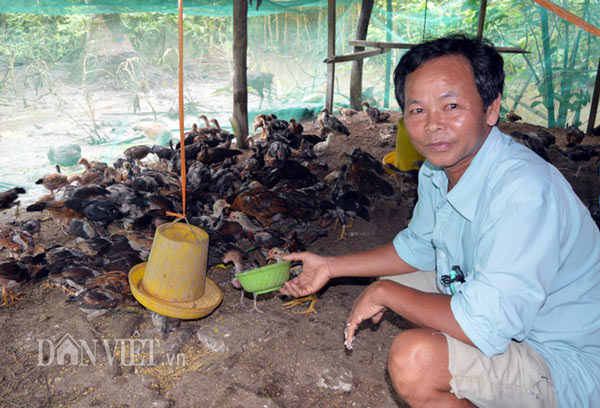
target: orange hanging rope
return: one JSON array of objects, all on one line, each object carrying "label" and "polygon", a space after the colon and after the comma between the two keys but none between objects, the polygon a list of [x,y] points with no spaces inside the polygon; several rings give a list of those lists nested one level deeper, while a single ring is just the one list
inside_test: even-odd
[{"label": "orange hanging rope", "polygon": [[583,29],[596,36],[600,36],[600,29],[589,23],[584,20],[561,7],[555,4],[548,0],[532,0],[536,3],[545,8],[549,10],[563,19]]},{"label": "orange hanging rope", "polygon": [[184,133],[184,110],[183,87],[183,0],[178,0],[178,28],[179,56],[178,85],[179,119],[180,140],[181,162],[181,177],[182,199],[182,214],[167,212],[167,216],[173,216],[179,219],[186,219],[186,165],[185,156]]}]

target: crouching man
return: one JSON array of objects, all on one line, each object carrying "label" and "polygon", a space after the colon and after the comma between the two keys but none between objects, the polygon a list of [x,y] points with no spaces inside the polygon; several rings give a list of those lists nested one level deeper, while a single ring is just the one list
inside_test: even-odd
[{"label": "crouching man", "polygon": [[378,322],[387,308],[413,323],[415,328],[400,333],[391,344],[387,367],[396,392],[413,407],[600,407],[600,233],[588,212],[559,170],[497,129],[504,80],[503,59],[488,41],[455,35],[416,45],[402,57],[394,73],[396,99],[403,110],[406,128],[415,148],[427,159],[419,172],[418,200],[410,223],[390,244],[368,252],[327,258],[309,252],[290,254],[285,259],[303,261],[303,273],[283,286],[282,293],[300,297],[318,291],[332,278],[343,276],[386,276],[367,287],[356,300],[347,320],[347,347],[351,347],[359,324],[368,318]]}]

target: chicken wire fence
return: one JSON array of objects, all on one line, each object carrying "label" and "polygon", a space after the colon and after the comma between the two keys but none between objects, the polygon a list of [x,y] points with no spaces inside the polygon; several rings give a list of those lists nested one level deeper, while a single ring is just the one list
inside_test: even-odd
[{"label": "chicken wire fence", "polygon": [[[142,143],[165,144],[178,134],[177,73],[178,65],[177,1],[63,0],[0,0],[0,149],[0,191],[18,185],[35,190],[34,180],[53,170],[59,156],[80,156],[109,163],[115,161],[129,145]],[[506,77],[502,114],[513,108],[528,123],[551,127],[575,124],[585,130],[600,53],[600,39],[563,20],[531,1],[499,1],[488,3],[484,36],[500,47],[522,47],[529,54],[504,54]],[[327,30],[327,1],[262,1],[258,9],[255,0],[248,10],[248,50],[249,121],[259,112],[275,113],[281,119],[311,120],[324,105],[326,84]],[[232,110],[233,34],[231,1],[183,1],[185,129],[196,123],[203,125],[199,115],[215,118],[222,127],[228,128]],[[413,1],[376,1],[370,19],[367,41],[414,43],[459,31],[476,35],[479,0]],[[393,95],[392,71],[405,50],[395,50],[363,60],[363,100],[382,109],[399,109]],[[336,54],[352,53],[361,2],[357,0],[336,1]],[[334,106],[349,106],[351,63],[335,64]],[[600,20],[599,0],[563,1],[560,5],[592,24]],[[76,172],[82,168],[71,161],[63,161],[63,173]]]}]

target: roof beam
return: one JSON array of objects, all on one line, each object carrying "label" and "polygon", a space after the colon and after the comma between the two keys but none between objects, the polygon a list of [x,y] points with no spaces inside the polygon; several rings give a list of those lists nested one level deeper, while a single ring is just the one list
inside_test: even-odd
[{"label": "roof beam", "polygon": [[[349,44],[355,46],[359,46],[381,48],[386,49],[390,48],[397,49],[408,49],[420,44],[403,43],[385,42],[365,41],[353,40],[349,40]],[[530,52],[519,47],[495,47],[496,50],[501,53],[528,53]]]}]

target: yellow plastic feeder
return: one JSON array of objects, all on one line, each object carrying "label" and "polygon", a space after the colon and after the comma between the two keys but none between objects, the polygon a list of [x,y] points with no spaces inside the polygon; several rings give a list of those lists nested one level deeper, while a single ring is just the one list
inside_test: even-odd
[{"label": "yellow plastic feeder", "polygon": [[[409,137],[404,124],[404,118],[400,118],[398,124],[395,151],[389,153],[384,157],[383,162],[385,164],[392,164],[401,171],[416,170],[420,168],[413,163],[420,161],[424,161],[425,159],[414,147]],[[393,174],[393,171],[386,168],[387,173]]]},{"label": "yellow plastic feeder", "polygon": [[164,316],[182,319],[194,319],[206,316],[210,313],[222,302],[223,292],[215,282],[206,277],[209,237],[205,231],[195,226],[184,223],[161,224],[156,230],[148,262],[136,265],[129,271],[129,282],[133,296],[145,307]]}]

